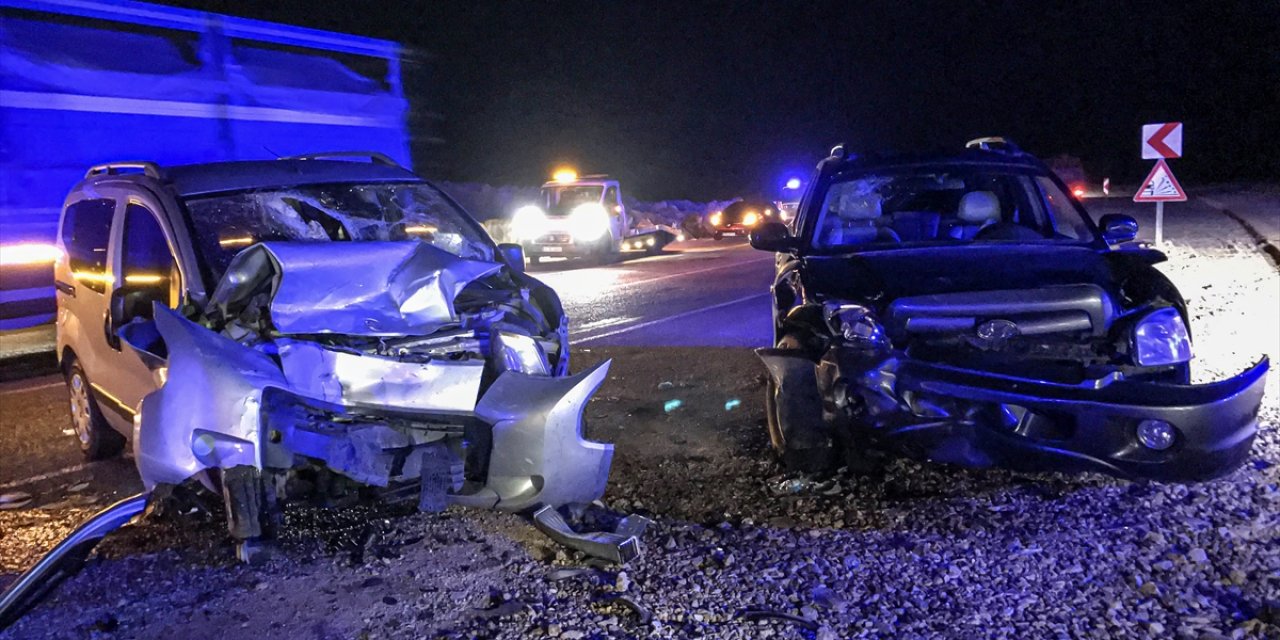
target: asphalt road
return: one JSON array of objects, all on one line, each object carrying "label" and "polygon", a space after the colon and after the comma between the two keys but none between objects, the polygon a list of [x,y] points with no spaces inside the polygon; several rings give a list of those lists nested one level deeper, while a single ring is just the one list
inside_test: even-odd
[{"label": "asphalt road", "polygon": [[570,319],[570,337],[574,346],[612,345],[633,346],[711,346],[744,347],[764,346],[770,339],[768,287],[773,273],[774,255],[752,250],[742,238],[719,241],[701,240],[672,244],[663,256],[624,258],[612,265],[583,268],[567,261],[544,263],[530,268],[532,273],[558,292]]}]

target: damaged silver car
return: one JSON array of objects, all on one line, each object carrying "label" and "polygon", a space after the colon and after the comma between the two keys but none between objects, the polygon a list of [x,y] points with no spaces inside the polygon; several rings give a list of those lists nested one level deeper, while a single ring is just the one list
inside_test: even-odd
[{"label": "damaged silver car", "polygon": [[56,265],[58,353],[69,386],[74,430],[88,458],[117,455],[129,437],[144,486],[153,493],[194,479],[224,495],[231,535],[242,542],[269,535],[278,504],[287,498],[367,491],[413,496],[422,510],[439,510],[452,503],[515,511],[596,500],[604,492],[613,447],[582,438],[582,409],[607,375],[608,362],[570,376],[566,319],[555,292],[525,273],[518,245],[495,246],[478,224],[444,193],[379,154],[361,154],[368,162],[329,155],[161,168],[151,162],[94,166],[66,199],[58,237],[64,255]]}]

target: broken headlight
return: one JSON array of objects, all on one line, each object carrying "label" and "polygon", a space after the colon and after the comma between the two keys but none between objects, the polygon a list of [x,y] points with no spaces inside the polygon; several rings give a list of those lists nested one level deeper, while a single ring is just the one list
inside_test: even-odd
[{"label": "broken headlight", "polygon": [[1149,313],[1139,321],[1133,330],[1133,356],[1136,363],[1141,366],[1161,366],[1188,362],[1192,357],[1192,348],[1189,334],[1181,316],[1174,307],[1166,307]]},{"label": "broken headlight", "polygon": [[889,346],[889,341],[883,328],[869,309],[860,305],[828,303],[824,305],[824,318],[828,326],[835,335],[854,346],[870,348],[884,348]]},{"label": "broken headlight", "polygon": [[500,331],[495,334],[494,341],[494,352],[501,370],[516,371],[531,375],[550,375],[550,367],[546,356],[541,346],[530,336],[504,331]]}]

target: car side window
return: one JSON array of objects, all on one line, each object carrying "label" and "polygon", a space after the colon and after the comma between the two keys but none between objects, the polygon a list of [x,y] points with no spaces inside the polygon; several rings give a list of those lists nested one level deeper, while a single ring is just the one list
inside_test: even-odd
[{"label": "car side window", "polygon": [[1046,177],[1037,177],[1036,182],[1053,218],[1053,226],[1056,233],[1064,237],[1076,240],[1086,240],[1091,239],[1091,232],[1079,213],[1068,201],[1069,196],[1065,193],[1050,179]]},{"label": "car side window", "polygon": [[112,221],[116,202],[111,199],[88,199],[73,203],[66,208],[61,233],[69,265],[76,280],[87,288],[100,293],[104,293],[108,282],[107,255]]},{"label": "car side window", "polygon": [[171,252],[162,227],[153,213],[141,205],[131,202],[125,209],[122,262],[127,316],[151,318],[151,302],[160,302],[171,308],[176,308],[180,302],[181,282],[176,262]]}]

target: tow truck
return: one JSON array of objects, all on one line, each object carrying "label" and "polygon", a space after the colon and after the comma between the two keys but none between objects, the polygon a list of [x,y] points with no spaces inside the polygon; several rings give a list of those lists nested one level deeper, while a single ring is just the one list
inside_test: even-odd
[{"label": "tow truck", "polygon": [[542,186],[539,204],[524,205],[514,212],[511,223],[511,231],[523,248],[526,257],[535,263],[546,257],[583,258],[603,263],[610,262],[622,252],[658,253],[677,237],[677,231],[665,225],[639,223],[629,215],[623,201],[619,182],[604,175],[579,175],[573,169],[562,169],[553,173],[552,179]]}]

